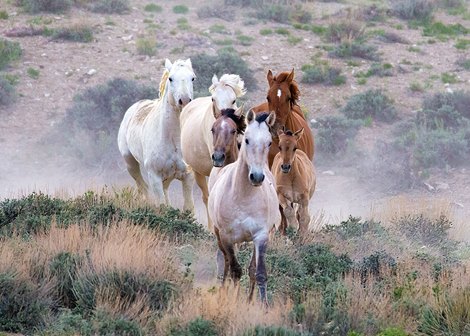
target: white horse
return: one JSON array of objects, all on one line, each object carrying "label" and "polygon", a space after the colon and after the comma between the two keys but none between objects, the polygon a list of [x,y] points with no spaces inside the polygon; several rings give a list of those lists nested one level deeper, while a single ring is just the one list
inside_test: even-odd
[{"label": "white horse", "polygon": [[275,120],[275,113],[256,114],[250,109],[246,118],[248,123],[238,157],[236,161],[222,168],[209,194],[208,205],[209,214],[214,224],[214,230],[217,237],[219,249],[223,253],[223,268],[221,263],[222,258],[218,258],[218,276],[225,280],[229,271],[234,282],[238,284],[242,271],[234,252],[234,244],[253,241],[254,249],[249,269],[250,283],[249,300],[252,300],[256,281],[258,285],[261,300],[267,304],[266,290],[267,278],[265,263],[265,254],[271,229],[279,226],[281,219],[274,178],[268,167],[268,154],[272,141],[270,130]]},{"label": "white horse", "polygon": [[[207,210],[207,202],[209,193],[206,178],[210,175],[213,165],[212,154],[213,156],[213,136],[211,132],[212,127],[221,110],[230,108],[237,110],[236,99],[245,94],[244,82],[238,75],[232,74],[223,74],[219,81],[215,74],[212,79],[212,84],[209,89],[211,96],[197,98],[184,107],[180,116],[181,128],[181,142],[183,158],[187,164],[191,167],[194,174],[195,180],[202,192],[202,198]],[[208,229],[212,231],[212,224],[208,215]]]},{"label": "white horse", "polygon": [[165,203],[169,206],[168,189],[171,182],[175,178],[183,182],[184,209],[194,211],[194,206],[192,194],[193,177],[182,157],[180,141],[180,115],[182,108],[192,100],[193,94],[193,82],[195,78],[190,59],[184,60],[178,60],[173,64],[166,58],[165,68],[160,85],[160,97],[155,100],[142,100],[135,103],[127,110],[121,123],[118,135],[118,143],[119,149],[127,165],[127,170],[134,179],[140,192],[148,197],[148,185],[142,176],[141,167],[147,172],[147,180],[153,193],[157,204]]}]

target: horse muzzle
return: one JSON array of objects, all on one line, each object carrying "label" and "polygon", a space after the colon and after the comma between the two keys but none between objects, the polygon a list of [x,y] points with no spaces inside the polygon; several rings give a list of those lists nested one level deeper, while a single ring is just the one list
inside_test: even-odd
[{"label": "horse muzzle", "polygon": [[179,106],[183,107],[187,105],[192,99],[189,97],[181,97],[183,98],[179,98],[178,102]]},{"label": "horse muzzle", "polygon": [[289,173],[291,169],[291,165],[289,164],[283,164],[282,163],[281,168],[282,173],[286,173],[285,174]]},{"label": "horse muzzle", "polygon": [[255,186],[261,186],[262,182],[263,183],[265,176],[263,173],[250,173],[249,175],[249,179],[252,185]]},{"label": "horse muzzle", "polygon": [[214,167],[222,167],[224,166],[225,158],[225,154],[223,153],[214,152],[212,155],[212,162]]}]

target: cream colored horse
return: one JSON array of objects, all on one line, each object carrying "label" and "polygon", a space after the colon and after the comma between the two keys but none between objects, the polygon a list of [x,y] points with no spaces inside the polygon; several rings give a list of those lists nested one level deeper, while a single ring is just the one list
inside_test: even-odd
[{"label": "cream colored horse", "polygon": [[214,230],[217,237],[219,249],[223,254],[223,266],[220,262],[222,258],[218,258],[218,274],[225,281],[229,271],[234,282],[237,284],[242,274],[242,270],[235,255],[234,244],[253,241],[254,249],[249,269],[250,283],[249,299],[252,300],[255,284],[257,282],[261,299],[265,303],[267,303],[266,291],[267,277],[265,262],[265,255],[271,228],[279,226],[281,218],[278,199],[276,192],[274,178],[268,167],[268,154],[272,141],[270,128],[275,122],[275,113],[256,114],[250,110],[247,115],[247,125],[238,158],[235,162],[222,168],[209,194],[208,205],[209,214],[214,224]]},{"label": "cream colored horse", "polygon": [[[202,198],[207,210],[208,188],[206,177],[209,176],[213,166],[213,162],[211,157],[213,153],[213,137],[211,131],[212,126],[215,120],[220,114],[220,110],[231,108],[237,110],[236,99],[245,94],[244,82],[238,75],[232,74],[223,74],[219,80],[215,74],[212,79],[212,84],[209,89],[211,96],[197,98],[183,108],[180,119],[181,123],[181,141],[183,158],[187,164],[191,167],[194,174],[195,180],[202,192]],[[210,231],[213,231],[211,222],[208,215],[208,227]]]},{"label": "cream colored horse", "polygon": [[[307,232],[310,219],[308,206],[316,187],[316,176],[314,166],[307,154],[301,150],[298,146],[299,139],[303,136],[304,132],[303,128],[294,133],[289,130],[285,130],[284,127],[277,132],[279,139],[279,148],[280,152],[275,156],[271,170],[276,180],[277,192],[278,195],[282,219],[280,229],[281,233],[285,235],[287,226],[295,227],[299,226],[299,234],[304,237]],[[297,212],[294,209],[294,203],[299,205]]]},{"label": "cream colored horse", "polygon": [[127,110],[121,123],[118,135],[118,143],[119,149],[127,165],[127,170],[137,183],[139,191],[148,197],[148,185],[142,176],[141,167],[147,174],[147,180],[154,195],[156,204],[165,203],[169,206],[168,187],[173,179],[182,180],[184,200],[184,209],[194,211],[194,205],[192,195],[193,178],[182,157],[180,141],[180,115],[182,108],[192,100],[193,94],[193,81],[195,77],[190,59],[184,60],[178,60],[173,64],[166,58],[165,68],[160,85],[160,98],[155,100],[142,100],[135,103]]}]

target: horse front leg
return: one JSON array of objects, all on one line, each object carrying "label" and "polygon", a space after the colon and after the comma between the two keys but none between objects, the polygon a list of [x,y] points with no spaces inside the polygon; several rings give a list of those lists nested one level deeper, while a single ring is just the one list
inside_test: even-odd
[{"label": "horse front leg", "polygon": [[194,171],[194,176],[197,184],[201,190],[202,194],[202,199],[206,209],[208,224],[208,228],[210,232],[214,231],[213,225],[209,215],[208,208],[208,198],[209,194],[206,176],[203,175]]},{"label": "horse front leg", "polygon": [[184,201],[183,209],[188,210],[194,213],[194,204],[192,192],[194,182],[194,178],[192,173],[190,171],[186,170],[186,171],[183,175],[181,181],[182,181],[182,185]]},{"label": "horse front leg", "polygon": [[251,302],[253,301],[253,297],[256,281],[256,246],[254,246],[253,253],[249,267],[249,271],[250,285],[249,292],[248,301]]},{"label": "horse front leg", "polygon": [[299,218],[300,216],[299,223],[299,233],[301,237],[305,237],[309,229],[310,218],[308,206],[308,198],[304,197],[299,204],[300,205],[298,210]]},{"label": "horse front leg", "polygon": [[283,195],[279,193],[279,201],[281,208],[282,206],[281,215],[281,225],[284,220],[284,223],[285,227],[291,226],[292,227],[297,227],[298,222],[296,216],[294,209],[293,209],[291,200],[287,198]]},{"label": "horse front leg", "polygon": [[268,239],[267,236],[260,239],[254,241],[256,253],[256,281],[258,286],[260,298],[263,303],[267,306],[268,305],[267,296],[267,275],[265,261],[265,255],[267,248]]},{"label": "horse front leg", "polygon": [[156,205],[158,206],[161,204],[165,202],[165,198],[163,186],[163,182],[161,176],[159,175],[155,172],[151,170],[148,170],[148,177],[149,183],[154,195]]}]

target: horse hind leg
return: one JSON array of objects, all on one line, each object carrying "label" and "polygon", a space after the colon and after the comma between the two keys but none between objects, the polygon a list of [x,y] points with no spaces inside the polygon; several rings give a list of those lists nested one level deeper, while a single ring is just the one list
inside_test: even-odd
[{"label": "horse hind leg", "polygon": [[265,255],[267,248],[267,238],[254,241],[256,253],[256,281],[258,286],[260,298],[263,303],[267,306],[268,305],[267,296],[267,276],[265,260]]},{"label": "horse hind leg", "polygon": [[190,171],[186,171],[183,175],[181,179],[183,192],[184,202],[183,208],[184,210],[188,210],[194,213],[194,203],[193,199],[192,192],[194,181],[193,175]]},{"label": "horse hind leg", "polygon": [[299,233],[301,237],[305,237],[305,236],[309,230],[310,216],[308,206],[308,200],[303,200],[300,204],[298,211],[299,221]]},{"label": "horse hind leg", "polygon": [[130,154],[123,155],[123,157],[126,163],[127,169],[132,178],[136,181],[137,186],[139,194],[143,195],[144,197],[148,198],[148,188],[147,184],[143,178],[141,173],[140,166],[139,162],[135,159],[133,155],[129,153]]},{"label": "horse hind leg", "polygon": [[250,286],[249,290],[248,301],[251,302],[253,301],[253,297],[256,281],[256,247],[254,247],[253,253],[250,264],[249,269]]}]

